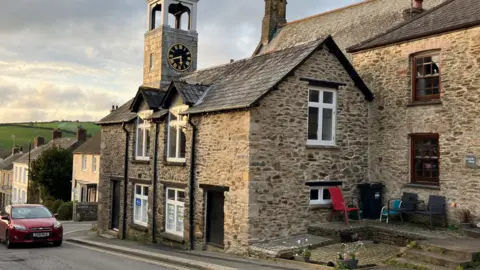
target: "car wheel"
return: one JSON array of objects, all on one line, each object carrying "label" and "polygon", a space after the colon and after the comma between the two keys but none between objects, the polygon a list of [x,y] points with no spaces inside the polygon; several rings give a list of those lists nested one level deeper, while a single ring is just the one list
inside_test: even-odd
[{"label": "car wheel", "polygon": [[5,244],[8,250],[9,249],[13,247],[13,246],[12,242],[11,244],[10,233],[7,231],[6,233]]},{"label": "car wheel", "polygon": [[57,247],[62,245],[62,240],[58,240],[60,241],[55,241],[54,240],[53,245]]}]

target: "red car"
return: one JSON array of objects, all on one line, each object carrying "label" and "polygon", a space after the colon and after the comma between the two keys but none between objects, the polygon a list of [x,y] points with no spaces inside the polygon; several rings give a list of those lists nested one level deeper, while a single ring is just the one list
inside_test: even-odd
[{"label": "red car", "polygon": [[62,244],[63,234],[63,228],[61,223],[56,220],[56,215],[53,215],[45,206],[41,205],[27,204],[29,205],[12,205],[5,208],[7,215],[1,217],[0,226],[0,241],[4,241],[7,247],[10,248],[15,244],[26,243],[52,243],[56,246],[60,246]]}]

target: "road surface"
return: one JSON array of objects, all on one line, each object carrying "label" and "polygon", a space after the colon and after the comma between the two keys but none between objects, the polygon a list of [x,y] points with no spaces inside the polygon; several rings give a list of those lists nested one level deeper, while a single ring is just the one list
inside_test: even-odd
[{"label": "road surface", "polygon": [[[64,244],[60,247],[42,246],[44,245],[34,246],[23,246],[8,250],[3,244],[0,244],[0,269],[3,270],[67,270],[103,270],[116,269],[121,270],[126,269],[151,270],[159,270],[182,269],[177,267],[162,265],[154,262],[137,260],[131,257],[118,254],[114,254],[98,250],[81,247],[64,241]],[[79,230],[87,230],[92,226],[87,223],[64,223],[64,239],[86,233]]]}]

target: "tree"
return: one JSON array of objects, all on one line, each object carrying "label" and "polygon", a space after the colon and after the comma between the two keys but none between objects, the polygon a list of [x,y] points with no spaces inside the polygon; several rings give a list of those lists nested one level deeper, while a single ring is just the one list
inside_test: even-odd
[{"label": "tree", "polygon": [[42,154],[35,160],[31,163],[30,170],[30,177],[29,202],[38,202],[38,197],[45,198],[49,196],[65,201],[70,201],[71,197],[71,182],[73,162],[73,155],[71,151],[54,146],[42,152]]}]

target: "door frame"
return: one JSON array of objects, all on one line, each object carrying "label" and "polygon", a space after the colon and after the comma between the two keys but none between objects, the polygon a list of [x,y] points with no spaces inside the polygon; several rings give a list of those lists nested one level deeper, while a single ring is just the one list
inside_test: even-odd
[{"label": "door frame", "polygon": [[[111,179],[110,184],[111,182],[111,194],[112,194],[110,202],[110,209],[111,211],[109,216],[110,220],[109,229],[111,230],[118,231],[120,228],[120,218],[121,212],[120,214],[121,202],[121,181],[116,179]],[[118,217],[118,228],[114,228],[114,216],[113,218],[114,211],[113,213],[115,194],[115,185],[118,185],[119,192],[118,197],[119,202]]]},{"label": "door frame", "polygon": [[[229,192],[229,187],[225,186],[219,186],[204,184],[200,184],[199,187],[204,190],[203,191],[204,203],[203,201],[204,206],[203,215],[204,213],[203,244],[203,249],[207,249],[208,244],[209,245],[217,247],[219,246],[212,243],[207,242],[208,240],[207,233],[208,235],[208,213],[207,215],[208,209],[208,193],[211,192]],[[225,201],[224,203],[224,210],[225,208]],[[225,236],[225,230],[224,232],[224,238]],[[221,248],[225,248],[222,245]],[[225,218],[224,221],[225,223]]]}]

